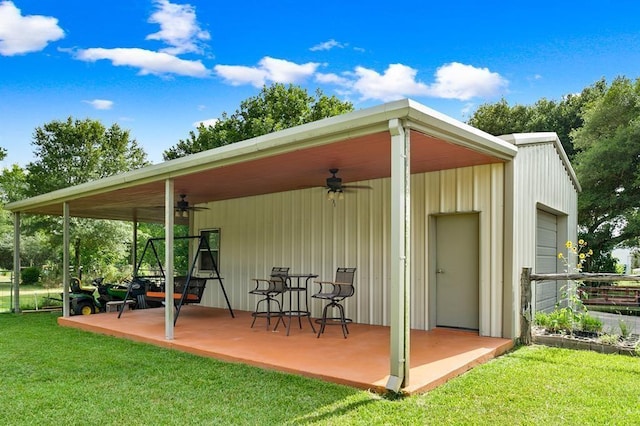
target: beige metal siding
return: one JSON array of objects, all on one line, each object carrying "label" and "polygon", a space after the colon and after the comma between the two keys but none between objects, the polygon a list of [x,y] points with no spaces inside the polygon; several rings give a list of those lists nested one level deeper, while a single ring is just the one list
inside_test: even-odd
[{"label": "beige metal siding", "polygon": [[506,194],[508,207],[505,213],[513,218],[509,223],[506,233],[506,239],[512,246],[505,254],[505,285],[504,292],[507,303],[505,310],[504,333],[505,337],[516,337],[519,333],[520,293],[519,289],[520,275],[523,267],[534,267],[536,260],[536,216],[539,209],[556,215],[558,219],[558,252],[562,250],[562,246],[567,239],[575,240],[577,231],[577,190],[552,140],[545,143],[519,145],[518,155],[507,168],[506,174],[509,190]]},{"label": "beige metal siding", "polygon": [[[345,266],[357,267],[355,296],[346,301],[346,314],[358,322],[389,325],[389,247],[390,179],[361,182],[373,188],[346,193],[344,201],[336,201],[335,208],[325,197],[325,191],[321,188],[303,190],[210,203],[209,210],[198,212],[194,220],[194,232],[211,227],[221,227],[220,270],[233,307],[242,310],[253,310],[257,298],[248,294],[252,277],[265,277],[272,266],[290,266],[292,272],[314,272],[324,280],[332,280],[336,267]],[[429,321],[429,218],[434,214],[480,212],[480,247],[485,265],[481,266],[481,316],[480,320],[481,334],[499,335],[500,315],[489,311],[495,306],[501,307],[502,261],[491,261],[491,256],[502,254],[502,235],[503,164],[497,164],[413,175],[411,184],[412,240],[411,327],[423,329],[433,326]],[[224,307],[224,299],[212,284],[205,292],[204,305]],[[319,316],[323,305],[320,301],[311,299],[312,316]]]}]

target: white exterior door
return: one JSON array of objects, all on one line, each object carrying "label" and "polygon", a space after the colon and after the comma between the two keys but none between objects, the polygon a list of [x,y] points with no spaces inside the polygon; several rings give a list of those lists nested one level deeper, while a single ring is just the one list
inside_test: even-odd
[{"label": "white exterior door", "polygon": [[436,222],[436,326],[478,330],[479,326],[479,227],[477,214],[458,214],[454,215],[437,216]]}]

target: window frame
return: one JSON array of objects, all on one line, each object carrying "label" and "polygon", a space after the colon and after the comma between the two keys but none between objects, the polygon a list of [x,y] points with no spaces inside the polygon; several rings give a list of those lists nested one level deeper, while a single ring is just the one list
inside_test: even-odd
[{"label": "window frame", "polygon": [[[208,228],[200,229],[199,232],[200,238],[207,234],[207,241],[209,245],[211,252],[217,267],[218,274],[220,270],[220,256],[221,228],[217,227]],[[206,258],[208,262],[208,256],[203,256],[202,254],[207,252],[204,248],[200,249],[199,244],[196,248],[199,250],[198,257],[198,271],[208,273],[214,273],[213,265],[203,265],[203,260]],[[215,247],[212,243],[211,236],[217,234],[217,244]]]}]

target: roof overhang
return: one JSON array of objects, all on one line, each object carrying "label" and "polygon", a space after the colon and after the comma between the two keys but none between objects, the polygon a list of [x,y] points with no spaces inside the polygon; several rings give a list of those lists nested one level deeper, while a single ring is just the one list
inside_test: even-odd
[{"label": "roof overhang", "polygon": [[411,146],[411,174],[508,161],[516,155],[517,147],[513,144],[469,126],[415,102],[406,99],[329,118],[184,157],[12,203],[5,206],[8,211],[30,214],[62,215],[64,202],[69,204],[70,216],[148,222],[164,222],[165,180],[174,179],[175,195],[186,194],[191,205],[214,201],[323,186],[330,168],[338,168],[344,183],[390,177],[390,120],[397,120],[409,131]]}]

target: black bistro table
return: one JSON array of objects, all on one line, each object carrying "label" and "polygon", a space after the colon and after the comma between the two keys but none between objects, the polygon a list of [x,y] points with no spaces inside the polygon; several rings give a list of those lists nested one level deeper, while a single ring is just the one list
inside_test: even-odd
[{"label": "black bistro table", "polygon": [[288,310],[284,310],[284,317],[288,316],[287,332],[287,336],[289,335],[292,317],[298,317],[299,326],[302,330],[302,317],[307,317],[310,325],[314,333],[316,332],[311,318],[311,314],[308,305],[308,298],[307,293],[310,280],[318,277],[318,274],[306,273],[295,273],[287,275],[287,285],[286,289],[289,296],[289,303]]}]

